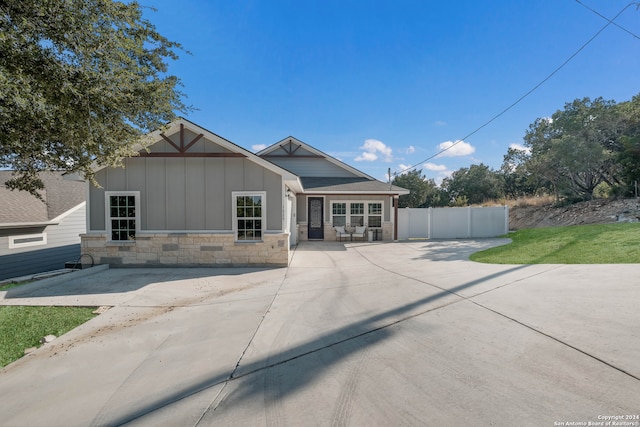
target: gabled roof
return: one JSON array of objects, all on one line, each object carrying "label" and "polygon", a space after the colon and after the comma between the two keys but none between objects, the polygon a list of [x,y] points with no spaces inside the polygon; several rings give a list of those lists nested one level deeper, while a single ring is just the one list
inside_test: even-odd
[{"label": "gabled roof", "polygon": [[346,172],[344,176],[305,176],[304,172],[298,173],[306,194],[397,194],[401,195],[409,194],[409,190],[382,182],[359,170],[293,137],[289,136],[262,150],[256,154],[265,159],[276,162],[285,159],[289,161],[296,159],[321,159],[327,161]]},{"label": "gabled roof", "polygon": [[[383,194],[409,194],[408,190],[384,183],[357,169],[291,136],[283,139],[255,154],[184,118],[179,118],[168,124],[164,129],[152,132],[144,137],[147,149],[141,144],[133,148],[143,157],[190,157],[194,156],[211,157],[243,157],[281,176],[289,188],[296,192],[316,193]],[[303,173],[287,170],[286,164],[281,165],[277,164],[277,158],[296,159],[321,159],[331,164],[335,171],[339,171],[342,177],[307,177]],[[202,137],[213,142],[226,151],[219,153],[194,153],[189,151]],[[153,145],[165,140],[169,151],[156,152],[152,150]],[[184,135],[185,128],[197,135],[193,140],[186,141]],[[179,143],[169,138],[179,132]],[[97,171],[107,167],[96,165],[93,170]]]},{"label": "gabled roof", "polygon": [[[256,153],[259,156],[267,159],[275,157],[296,157],[296,153],[301,149],[308,152],[312,153],[313,156],[324,159],[345,170],[357,176],[372,180],[376,179],[367,174],[309,145],[292,136],[289,136]],[[284,154],[277,154],[280,153],[284,152]]]},{"label": "gabled roof", "polygon": [[24,191],[10,190],[5,186],[5,182],[12,178],[12,171],[0,171],[0,228],[9,228],[43,226],[57,223],[59,218],[69,211],[74,209],[85,202],[85,187],[83,183],[64,180],[62,172],[43,172],[39,174],[46,188],[40,192],[44,202]]},{"label": "gabled roof", "polygon": [[[189,157],[195,154],[188,151],[194,143],[203,137],[208,140],[213,142],[228,151],[224,153],[199,153],[198,155],[209,157],[243,157],[281,176],[288,186],[295,191],[302,191],[302,187],[298,176],[275,164],[264,159],[236,144],[184,118],[177,118],[163,129],[152,132],[144,137],[147,149],[141,144],[133,148],[139,152],[141,157],[150,156],[183,157]],[[163,153],[153,153],[152,146],[161,141],[167,141],[169,145],[175,148],[175,152]],[[182,135],[185,129],[186,129],[198,135],[193,141],[183,141]],[[180,143],[178,144],[171,142],[168,137],[180,132]],[[97,166],[93,170],[98,171],[107,166]],[[149,148],[151,153],[146,152]]]}]

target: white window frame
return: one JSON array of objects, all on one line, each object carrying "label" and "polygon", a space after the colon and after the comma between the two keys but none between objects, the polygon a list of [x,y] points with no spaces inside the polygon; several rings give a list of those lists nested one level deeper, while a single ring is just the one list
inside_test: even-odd
[{"label": "white window frame", "polygon": [[[380,217],[380,226],[374,228],[378,228],[381,229],[384,222],[384,202],[382,201],[369,201],[366,203],[365,210],[365,222],[369,227],[369,218],[372,217]],[[373,204],[380,204],[380,213],[378,214],[371,214],[370,211],[370,206]]]},{"label": "white window frame", "polygon": [[[232,228],[235,241],[240,243],[251,242],[259,242],[263,241],[266,230],[266,226],[267,202],[266,191],[234,191],[232,194]],[[260,215],[261,226],[260,230],[261,234],[261,238],[252,240],[246,239],[238,239],[238,232],[237,197],[258,196],[262,197],[261,204],[261,217]],[[259,217],[250,217],[254,219]]]},{"label": "white window frame", "polygon": [[[350,206],[348,202],[349,201],[332,201],[330,202],[331,224],[335,226],[334,221],[335,223],[334,218],[335,216],[339,217],[343,217],[345,218],[343,226],[347,227],[349,216],[349,210]],[[340,213],[336,214],[334,212],[334,204],[337,204],[344,205],[344,213]]]},{"label": "white window frame", "polygon": [[[351,221],[351,216],[357,217],[364,216],[364,226],[369,227],[369,216],[379,216],[381,220],[381,227],[374,227],[381,229],[384,222],[384,201],[380,200],[355,200],[349,199],[341,200],[330,200],[329,208],[331,215],[331,219],[330,219],[332,226],[334,221],[333,208],[334,203],[342,204],[346,204],[345,226],[351,228],[355,227]],[[363,214],[351,214],[351,204],[364,204],[364,210]],[[369,204],[381,204],[381,214],[369,214]],[[343,216],[342,214],[337,216]]]},{"label": "white window frame", "polygon": [[[31,234],[21,235],[9,236],[9,249],[17,249],[25,247],[38,246],[47,245],[47,236],[46,231],[42,233]],[[27,239],[33,239],[36,238],[40,238],[40,240],[33,241],[27,242],[16,242],[16,240]]]},{"label": "white window frame", "polygon": [[135,206],[135,214],[134,218],[135,222],[135,236],[137,237],[140,232],[140,191],[105,191],[105,218],[107,237],[107,241],[120,243],[127,242],[131,242],[135,240],[114,240],[112,238],[112,226],[111,221],[112,219],[110,209],[110,197],[115,196],[134,196]]}]

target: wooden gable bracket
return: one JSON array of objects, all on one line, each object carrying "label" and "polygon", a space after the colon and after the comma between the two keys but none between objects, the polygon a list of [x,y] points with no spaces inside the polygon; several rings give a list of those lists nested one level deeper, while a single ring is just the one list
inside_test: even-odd
[{"label": "wooden gable bracket", "polygon": [[288,155],[289,156],[293,156],[296,151],[302,146],[298,145],[293,148],[293,142],[290,138],[288,144],[284,144],[280,146]]},{"label": "wooden gable bracket", "polygon": [[281,144],[280,147],[287,154],[268,154],[262,157],[270,158],[268,157],[275,158],[289,157],[304,158],[324,158],[324,156],[314,154],[302,155],[294,155],[295,153],[302,145],[293,143],[292,139],[289,139],[288,143]]},{"label": "wooden gable bracket", "polygon": [[186,145],[185,146],[184,133],[184,124],[180,123],[180,130],[179,147],[163,133],[159,135],[171,146],[177,150],[177,152],[154,152],[140,151],[140,157],[246,157],[243,153],[229,152],[187,152],[191,147],[205,135],[201,133]]}]

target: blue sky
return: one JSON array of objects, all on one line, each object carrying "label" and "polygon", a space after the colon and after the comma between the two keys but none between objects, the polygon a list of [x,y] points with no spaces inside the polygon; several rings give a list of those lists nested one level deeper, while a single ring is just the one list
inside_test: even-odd
[{"label": "blue sky", "polygon": [[[460,168],[482,163],[498,169],[509,146],[520,143],[529,125],[538,117],[546,117],[576,98],[601,96],[618,102],[628,100],[640,91],[640,40],[612,24],[548,81],[512,109],[441,156],[425,161],[443,148],[477,129],[543,80],[597,33],[608,22],[574,0],[395,1],[300,1],[266,0],[258,1],[142,0],[140,4],[158,9],[144,13],[160,32],[192,53],[170,63],[170,73],[181,77],[188,103],[197,109],[186,118],[248,149],[255,150],[291,135],[383,181],[389,167],[393,173],[416,163],[426,176],[438,180]],[[611,19],[629,3],[616,0],[580,0],[584,4]],[[640,36],[640,11],[633,4],[614,22]]]}]

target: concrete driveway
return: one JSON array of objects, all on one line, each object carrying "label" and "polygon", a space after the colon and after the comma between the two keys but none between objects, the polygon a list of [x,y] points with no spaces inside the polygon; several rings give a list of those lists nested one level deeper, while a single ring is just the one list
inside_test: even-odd
[{"label": "concrete driveway", "polygon": [[507,241],[498,239],[385,243],[301,243],[288,269],[112,269],[56,285],[33,284],[0,293],[0,304],[109,305],[112,309],[0,371],[0,426],[140,425],[145,426],[247,426],[350,425],[354,426],[433,425],[551,426],[614,420],[606,417],[630,416],[616,420],[640,424],[640,364],[640,265],[486,265],[467,261],[469,253]]}]

